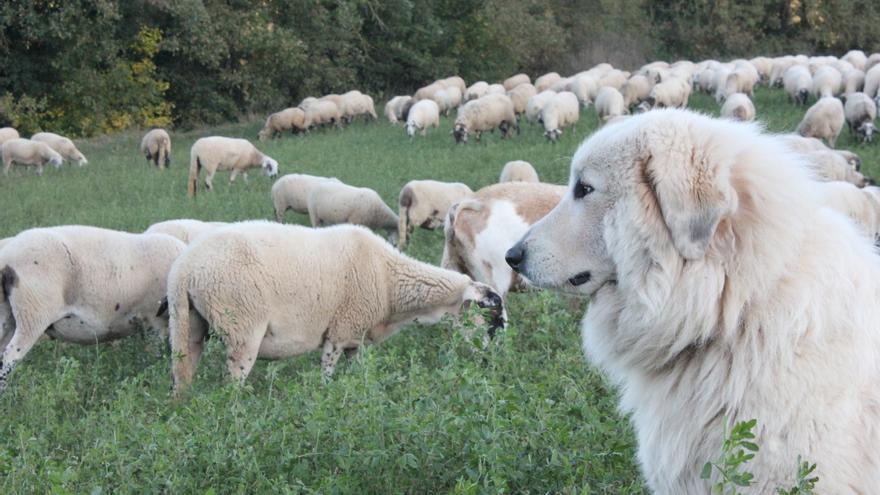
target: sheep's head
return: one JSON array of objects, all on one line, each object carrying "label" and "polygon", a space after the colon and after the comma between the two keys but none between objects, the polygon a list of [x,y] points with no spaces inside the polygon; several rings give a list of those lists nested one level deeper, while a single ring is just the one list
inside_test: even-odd
[{"label": "sheep's head", "polygon": [[411,122],[407,122],[405,127],[407,135],[412,138],[418,130],[419,130],[417,125],[415,123]]},{"label": "sheep's head", "polygon": [[262,161],[261,166],[265,172],[269,177],[273,177],[277,176],[278,172],[278,162],[270,157],[264,157]]},{"label": "sheep's head", "polygon": [[48,162],[56,168],[60,168],[62,166],[63,160],[61,156],[56,154],[57,155],[53,155]]},{"label": "sheep's head", "polygon": [[862,137],[865,142],[872,142],[873,134],[875,130],[875,127],[873,123],[869,121],[865,121],[858,127],[858,132]]},{"label": "sheep's head", "polygon": [[807,89],[800,89],[797,95],[797,99],[798,103],[802,105],[806,105],[808,100],[809,92]]},{"label": "sheep's head", "polygon": [[487,311],[489,319],[488,321],[478,321],[477,324],[488,324],[488,333],[490,337],[494,337],[496,330],[506,328],[507,316],[502,297],[490,286],[486,284],[478,282],[471,282],[468,288],[464,291],[462,303],[462,307],[465,308],[471,304],[476,303],[478,307]]},{"label": "sheep's head", "polygon": [[452,132],[455,139],[456,143],[467,143],[468,134],[468,130],[466,125],[462,123],[456,123]]},{"label": "sheep's head", "polygon": [[75,157],[74,157],[76,161],[77,161],[79,166],[84,166],[88,164],[87,160],[83,154],[79,152],[77,152]]},{"label": "sheep's head", "polygon": [[562,129],[552,129],[554,130],[545,131],[544,136],[550,141],[555,143],[559,136],[562,135],[563,131]]}]

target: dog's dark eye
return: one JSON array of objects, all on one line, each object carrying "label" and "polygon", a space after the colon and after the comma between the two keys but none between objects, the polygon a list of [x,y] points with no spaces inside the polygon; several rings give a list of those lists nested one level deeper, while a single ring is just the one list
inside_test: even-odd
[{"label": "dog's dark eye", "polygon": [[576,185],[574,189],[574,198],[577,199],[583,198],[584,196],[593,192],[594,188],[590,185],[583,182],[579,181]]}]

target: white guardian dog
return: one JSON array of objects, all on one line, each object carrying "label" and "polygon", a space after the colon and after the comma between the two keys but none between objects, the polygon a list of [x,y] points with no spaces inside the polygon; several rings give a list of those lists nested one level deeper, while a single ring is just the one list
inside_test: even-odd
[{"label": "white guardian dog", "polygon": [[880,487],[880,259],[867,238],[846,217],[822,206],[816,198],[816,185],[799,161],[778,139],[754,125],[717,120],[685,110],[652,111],[605,127],[583,143],[572,159],[569,191],[557,207],[532,227],[507,254],[508,263],[535,284],[591,296],[591,304],[582,324],[584,350],[590,360],[607,372],[620,388],[622,411],[630,415],[637,434],[640,465],[651,490],[666,494],[709,493],[709,482],[700,478],[701,465],[719,455],[725,424],[757,418],[756,441],[762,448],[746,468],[756,476],[751,493],[770,493],[795,481],[797,455],[817,464],[817,494],[876,494]]}]

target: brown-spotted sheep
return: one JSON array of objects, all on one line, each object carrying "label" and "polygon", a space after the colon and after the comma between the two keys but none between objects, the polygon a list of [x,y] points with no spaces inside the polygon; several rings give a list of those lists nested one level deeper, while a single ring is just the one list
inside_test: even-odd
[{"label": "brown-spotted sheep", "polygon": [[293,134],[295,134],[307,131],[309,126],[306,117],[306,113],[302,108],[296,107],[291,107],[269,115],[262,129],[258,132],[258,137],[260,141],[276,138],[286,131],[290,131]]},{"label": "brown-spotted sheep", "polygon": [[278,172],[278,162],[270,157],[262,153],[247,140],[215,136],[198,139],[193,145],[191,149],[190,171],[187,186],[188,196],[195,197],[197,189],[197,183],[201,170],[205,169],[205,185],[210,192],[213,188],[212,181],[215,174],[218,170],[231,170],[230,181],[232,183],[240,172],[246,181],[248,169],[259,168],[267,175],[274,178]]},{"label": "brown-spotted sheep", "polygon": [[144,155],[148,163],[152,160],[156,166],[163,169],[169,167],[171,162],[171,140],[169,134],[163,129],[152,129],[144,135],[139,147],[140,152]]},{"label": "brown-spotted sheep", "polygon": [[87,165],[88,162],[84,155],[80,152],[69,138],[50,132],[41,132],[33,135],[30,139],[37,142],[42,142],[46,144],[62,156],[63,160],[77,163],[81,167]]},{"label": "brown-spotted sheep", "polygon": [[504,94],[488,94],[476,100],[470,101],[460,108],[454,123],[453,134],[456,143],[466,143],[469,134],[474,133],[478,142],[483,132],[488,132],[497,128],[501,130],[502,138],[510,137],[511,129],[516,129],[519,134],[519,127],[512,100]]},{"label": "brown-spotted sheep", "polygon": [[209,233],[188,247],[172,266],[167,288],[174,393],[178,398],[191,382],[211,327],[226,347],[228,371],[234,380],[244,381],[257,359],[284,359],[321,349],[321,364],[324,377],[331,378],[340,355],[355,352],[363,345],[382,342],[410,323],[434,323],[447,314],[456,315],[471,303],[488,310],[488,335],[493,335],[498,328],[503,328],[506,316],[501,296],[488,285],[474,281],[464,275],[421,262],[404,255],[364,228],[348,225],[319,229],[265,222],[245,222]]},{"label": "brown-spotted sheep", "polygon": [[45,143],[21,138],[8,140],[0,146],[0,155],[2,155],[3,165],[3,174],[7,175],[13,163],[21,165],[29,165],[36,166],[36,171],[38,175],[42,175],[44,165],[50,164],[57,168],[61,167],[63,160],[62,156]]},{"label": "brown-spotted sheep", "polygon": [[135,234],[83,226],[65,226],[26,230],[8,241],[0,251],[0,348],[2,355],[0,370],[0,389],[5,388],[8,375],[44,334],[59,340],[82,344],[92,344],[129,336],[146,324],[166,335],[167,321],[156,315],[165,292],[167,275],[172,263],[185,247],[182,242],[164,234]]},{"label": "brown-spotted sheep", "polygon": [[407,183],[402,189],[399,196],[398,225],[398,247],[401,251],[405,248],[408,238],[412,233],[415,227],[431,230],[441,227],[447,212],[451,205],[471,196],[473,192],[468,186],[462,183],[452,183],[429,180],[414,180]]},{"label": "brown-spotted sheep", "polygon": [[276,180],[271,189],[271,195],[273,203],[275,216],[278,222],[282,222],[284,215],[287,210],[292,210],[297,213],[308,214],[308,198],[313,188],[319,184],[328,181],[340,183],[336,177],[326,177],[303,174],[288,174]]}]

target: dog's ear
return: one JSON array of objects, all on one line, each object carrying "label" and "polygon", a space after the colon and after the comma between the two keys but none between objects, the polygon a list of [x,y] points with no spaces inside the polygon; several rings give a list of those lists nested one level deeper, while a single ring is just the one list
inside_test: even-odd
[{"label": "dog's ear", "polygon": [[733,158],[724,154],[726,147],[714,145],[708,140],[696,143],[690,129],[687,136],[678,135],[661,140],[652,139],[655,145],[649,147],[642,161],[643,175],[655,198],[676,249],[685,260],[698,260],[704,257],[720,221],[735,209],[736,198],[729,176]]}]

